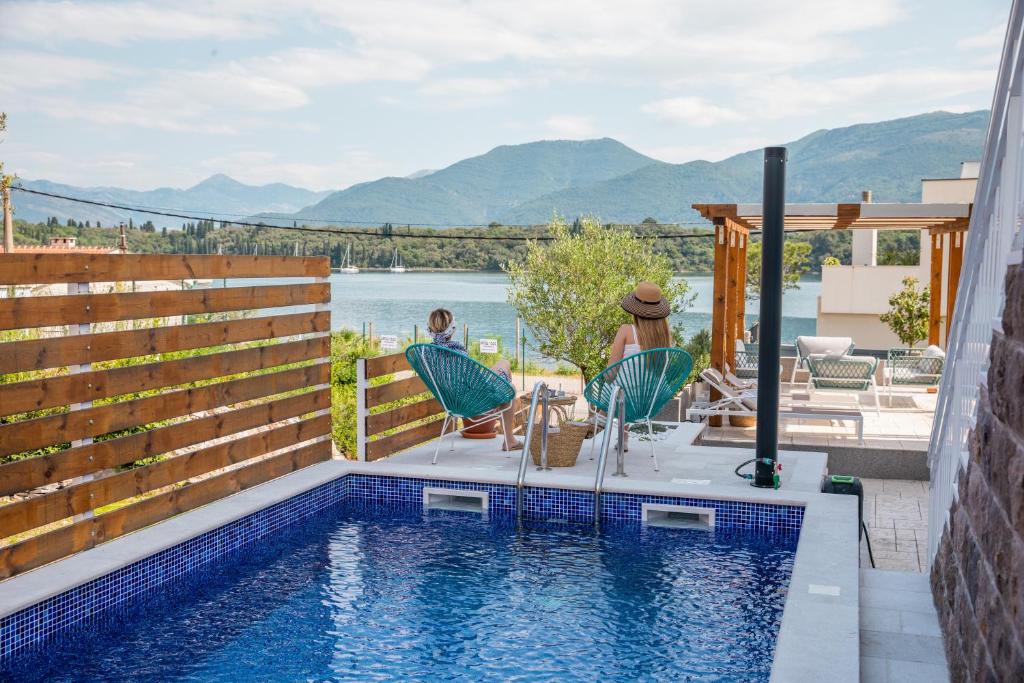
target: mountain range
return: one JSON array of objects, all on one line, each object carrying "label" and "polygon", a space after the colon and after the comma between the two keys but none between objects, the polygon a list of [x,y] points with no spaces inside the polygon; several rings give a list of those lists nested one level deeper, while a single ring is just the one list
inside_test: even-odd
[{"label": "mountain range", "polygon": [[[569,217],[592,213],[605,221],[637,223],[649,216],[662,222],[699,223],[698,215],[689,207],[694,202],[760,202],[762,155],[760,148],[716,162],[700,161],[672,164],[648,157],[611,138],[581,141],[543,141],[500,147],[436,171],[421,171],[406,177],[388,177],[333,192],[314,192],[280,184],[253,187],[218,174],[187,190],[161,189],[143,192],[106,188],[79,188],[40,181],[24,181],[26,187],[87,198],[145,207],[171,207],[203,215],[213,212],[250,215],[268,224],[416,224],[437,225],[536,224],[548,221],[554,212]],[[934,112],[900,119],[818,131],[788,143],[787,200],[798,202],[858,201],[862,190],[872,190],[875,201],[919,201],[922,177],[956,177],[961,161],[979,159],[988,122],[988,111],[962,113]],[[126,218],[113,211],[18,192],[17,218],[39,221],[49,216],[115,223]],[[133,214],[135,220],[151,219],[158,225],[180,226],[180,220]]]},{"label": "mountain range", "polygon": [[[263,212],[295,212],[330,195],[331,191],[316,192],[280,183],[257,186],[243,184],[223,174],[216,174],[187,189],[162,188],[146,191],[131,190],[114,187],[81,187],[40,180],[20,180],[16,183],[31,189],[105,203],[208,216],[215,219],[237,219]],[[15,218],[39,223],[55,216],[62,222],[68,218],[111,226],[130,219],[139,224],[151,219],[157,226],[181,227],[182,219],[84,204],[22,192],[14,192]]]}]

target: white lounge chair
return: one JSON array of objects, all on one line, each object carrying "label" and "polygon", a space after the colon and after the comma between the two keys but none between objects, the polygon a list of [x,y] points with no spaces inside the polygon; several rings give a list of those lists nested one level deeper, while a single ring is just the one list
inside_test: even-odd
[{"label": "white lounge chair", "polygon": [[[723,398],[704,408],[689,408],[686,412],[687,421],[694,417],[703,418],[716,416],[727,417],[734,416],[757,417],[757,390],[740,390],[727,381],[716,369],[708,368],[700,373],[701,378],[706,381],[721,394]],[[779,421],[798,419],[849,421],[855,422],[859,443],[863,443],[863,416],[860,410],[854,410],[787,405],[779,407]]]}]

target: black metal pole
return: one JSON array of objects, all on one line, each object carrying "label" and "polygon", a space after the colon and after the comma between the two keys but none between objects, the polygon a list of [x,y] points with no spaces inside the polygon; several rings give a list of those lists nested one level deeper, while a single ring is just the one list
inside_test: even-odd
[{"label": "black metal pole", "polygon": [[762,216],[761,290],[760,294],[758,382],[755,473],[752,486],[773,488],[778,449],[778,420],[780,385],[780,362],[785,194],[785,171],[787,152],[785,147],[769,147],[764,149],[764,170]]}]

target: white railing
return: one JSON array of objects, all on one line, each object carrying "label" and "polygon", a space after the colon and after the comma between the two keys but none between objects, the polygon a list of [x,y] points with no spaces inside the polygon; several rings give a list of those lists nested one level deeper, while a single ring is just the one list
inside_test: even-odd
[{"label": "white railing", "polygon": [[1021,94],[1024,51],[1022,44],[1022,0],[1015,0],[1011,9],[973,209],[965,248],[961,282],[958,291],[947,350],[947,360],[940,388],[929,447],[930,495],[928,541],[930,562],[934,559],[942,533],[948,522],[950,509],[957,496],[958,480],[968,461],[968,434],[975,424],[980,385],[986,384],[993,330],[1001,331],[1001,319],[1005,297],[1004,280],[1008,264],[1021,263],[1024,184],[1022,145],[1024,138]]}]

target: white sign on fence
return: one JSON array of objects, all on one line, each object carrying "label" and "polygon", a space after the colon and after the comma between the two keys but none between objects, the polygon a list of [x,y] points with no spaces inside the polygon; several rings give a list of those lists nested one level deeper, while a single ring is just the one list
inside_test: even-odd
[{"label": "white sign on fence", "polygon": [[498,353],[498,339],[479,339],[480,353]]},{"label": "white sign on fence", "polygon": [[398,350],[398,337],[395,335],[380,335],[380,346],[381,350]]}]

